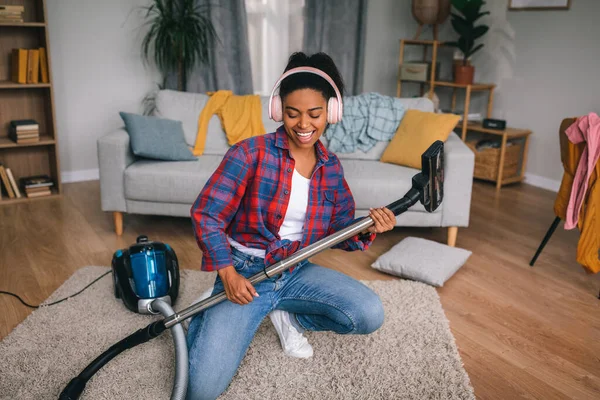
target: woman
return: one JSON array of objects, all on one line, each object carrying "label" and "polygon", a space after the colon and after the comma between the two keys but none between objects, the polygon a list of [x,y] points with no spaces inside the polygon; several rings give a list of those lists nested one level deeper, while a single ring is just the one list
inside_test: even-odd
[{"label": "woman", "polygon": [[[190,375],[188,399],[215,399],[226,389],[234,375],[261,321],[270,314],[286,353],[300,357],[310,357],[313,351],[302,335],[303,330],[332,331],[342,334],[368,334],[379,328],[383,321],[383,309],[379,297],[365,285],[341,273],[314,264],[306,260],[279,275],[261,282],[254,287],[247,278],[297,251],[353,223],[355,205],[338,158],[328,151],[319,140],[329,121],[335,122],[336,102],[330,99],[342,100],[343,83],[335,64],[328,55],[321,53],[309,57],[302,53],[295,53],[290,57],[286,70],[290,75],[281,80],[279,98],[275,97],[273,111],[275,120],[283,119],[283,124],[276,132],[244,140],[231,147],[221,163],[200,193],[191,211],[196,239],[203,253],[202,270],[218,272],[212,294],[225,290],[228,300],[209,308],[192,319],[188,332]],[[395,215],[385,207],[371,210],[370,215],[376,222],[368,230],[335,246],[350,251],[367,249],[377,234],[390,230],[395,226]],[[318,72],[296,72],[298,67],[315,67]]]}]

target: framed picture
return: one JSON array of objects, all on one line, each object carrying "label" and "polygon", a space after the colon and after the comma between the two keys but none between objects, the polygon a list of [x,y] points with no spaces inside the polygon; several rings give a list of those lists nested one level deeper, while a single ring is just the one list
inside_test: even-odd
[{"label": "framed picture", "polygon": [[570,8],[571,0],[509,0],[508,9],[511,10],[567,10]]}]

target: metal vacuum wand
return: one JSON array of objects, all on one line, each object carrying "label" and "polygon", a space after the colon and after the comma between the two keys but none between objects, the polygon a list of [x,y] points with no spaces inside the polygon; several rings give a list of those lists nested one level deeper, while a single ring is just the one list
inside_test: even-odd
[{"label": "metal vacuum wand", "polygon": [[[285,259],[265,268],[265,270],[252,276],[248,279],[253,285],[279,274],[296,265],[302,261],[323,251],[347,239],[360,233],[374,224],[374,219],[367,217],[343,229],[302,249]],[[175,314],[163,320],[165,328],[169,328],[227,299],[226,293],[222,291]],[[398,215],[419,201],[420,194],[419,189],[413,187],[403,198],[387,206],[395,215]]]}]

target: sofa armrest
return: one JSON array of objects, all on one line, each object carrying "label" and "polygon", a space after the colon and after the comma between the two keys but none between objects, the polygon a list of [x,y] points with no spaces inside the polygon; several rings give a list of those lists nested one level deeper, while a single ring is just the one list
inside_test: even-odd
[{"label": "sofa armrest", "polygon": [[456,133],[452,132],[445,143],[444,150],[444,198],[442,204],[442,227],[465,227],[469,225],[470,210],[474,167],[474,154],[458,136]]},{"label": "sofa armrest", "polygon": [[137,159],[130,150],[130,138],[124,127],[116,131],[99,138],[97,142],[100,181],[101,201],[101,207],[103,211],[115,211],[126,212],[126,207],[124,187],[124,170]]}]

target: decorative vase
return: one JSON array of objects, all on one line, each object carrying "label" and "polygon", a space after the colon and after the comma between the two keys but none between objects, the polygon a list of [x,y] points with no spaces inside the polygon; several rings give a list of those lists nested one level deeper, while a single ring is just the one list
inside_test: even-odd
[{"label": "decorative vase", "polygon": [[458,84],[473,84],[474,72],[475,69],[473,65],[463,65],[462,62],[454,64],[454,82]]},{"label": "decorative vase", "polygon": [[451,8],[450,0],[412,0],[411,12],[414,18],[418,23],[417,32],[414,39],[418,39],[421,33],[423,25],[433,25],[433,32],[434,40],[438,40],[438,26],[442,24],[450,14]]},{"label": "decorative vase", "polygon": [[439,5],[438,0],[412,0],[412,13],[417,22],[422,25],[433,24],[437,22],[439,11]]}]

